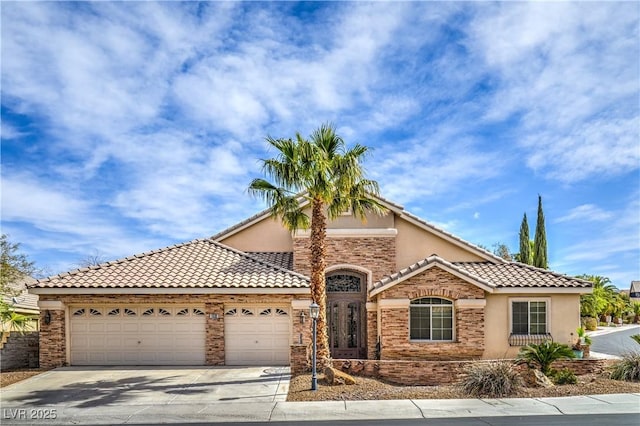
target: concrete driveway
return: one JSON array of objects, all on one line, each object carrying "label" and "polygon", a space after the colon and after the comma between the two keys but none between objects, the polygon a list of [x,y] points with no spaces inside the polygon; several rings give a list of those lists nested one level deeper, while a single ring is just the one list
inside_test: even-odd
[{"label": "concrete driveway", "polygon": [[[62,413],[70,414],[79,410],[120,413],[126,418],[128,412],[134,412],[142,407],[164,406],[165,410],[170,411],[172,406],[176,408],[223,402],[273,403],[286,400],[290,378],[289,367],[64,367],[50,371],[4,388],[0,391],[0,403],[3,423],[9,420],[37,420],[46,421],[47,412],[38,410],[54,409],[58,422]],[[38,420],[32,416],[43,417]]]}]

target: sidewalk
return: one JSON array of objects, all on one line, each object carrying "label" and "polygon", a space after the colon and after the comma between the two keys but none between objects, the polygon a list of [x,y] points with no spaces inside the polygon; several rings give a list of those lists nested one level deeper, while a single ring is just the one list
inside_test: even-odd
[{"label": "sidewalk", "polygon": [[[425,400],[339,401],[319,402],[229,402],[182,404],[141,404],[120,406],[116,409],[112,406],[81,407],[59,406],[40,407],[39,411],[56,415],[46,420],[46,424],[121,424],[198,423],[306,421],[371,420],[457,418],[512,416],[618,414],[640,414],[640,394],[613,394],[606,395],[521,399],[507,398],[499,399]],[[32,424],[34,419],[27,419],[31,412],[21,413],[2,408],[2,424]]]},{"label": "sidewalk", "polygon": [[598,326],[595,331],[586,331],[586,334],[590,336],[599,336],[617,332],[632,328],[639,328],[638,332],[640,333],[640,324],[624,324],[619,326]]}]

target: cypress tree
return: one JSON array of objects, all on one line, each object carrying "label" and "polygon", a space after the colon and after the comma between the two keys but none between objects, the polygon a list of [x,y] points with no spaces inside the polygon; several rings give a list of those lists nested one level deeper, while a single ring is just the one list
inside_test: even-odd
[{"label": "cypress tree", "polygon": [[526,264],[532,264],[531,253],[531,247],[529,237],[529,227],[527,219],[526,213],[524,213],[523,219],[521,224],[519,236],[519,250],[520,248],[519,257],[519,261]]},{"label": "cypress tree", "polygon": [[544,213],[542,207],[541,197],[539,194],[538,207],[538,212],[534,243],[533,266],[545,269],[548,267],[547,256],[547,245],[544,218]]}]

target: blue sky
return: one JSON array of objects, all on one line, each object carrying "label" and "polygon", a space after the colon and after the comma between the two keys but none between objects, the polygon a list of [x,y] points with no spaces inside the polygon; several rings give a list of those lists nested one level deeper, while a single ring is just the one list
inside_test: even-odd
[{"label": "blue sky", "polygon": [[38,266],[53,274],[70,269],[91,253],[114,259],[213,234],[265,207],[245,193],[250,180],[261,175],[258,159],[270,157],[264,137],[292,137],[297,131],[306,136],[323,122],[333,122],[348,144],[359,143],[374,148],[365,168],[380,183],[383,196],[405,206],[407,210],[471,242],[489,247],[499,241],[518,251],[518,230],[525,211],[534,235],[538,193],[543,197],[551,269],[564,273],[604,275],[621,289],[640,277],[640,4],[636,2],[529,3],[443,2],[218,3],[214,2],[1,2],[2,228]]}]

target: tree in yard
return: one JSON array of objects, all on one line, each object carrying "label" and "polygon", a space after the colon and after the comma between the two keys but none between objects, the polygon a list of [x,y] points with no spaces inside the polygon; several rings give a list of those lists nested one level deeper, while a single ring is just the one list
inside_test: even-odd
[{"label": "tree in yard", "polygon": [[520,251],[518,257],[519,262],[530,265],[532,263],[531,254],[531,248],[529,236],[529,227],[526,214],[525,212],[523,218],[521,225],[519,235],[519,247]]},{"label": "tree in yard", "polygon": [[513,256],[510,252],[509,248],[506,244],[499,242],[493,244],[493,254],[505,260],[510,262],[513,261]]},{"label": "tree in yard", "polygon": [[107,260],[102,252],[98,250],[94,250],[92,253],[79,260],[75,265],[79,268],[83,268],[93,266],[97,266],[103,263]]},{"label": "tree in yard", "polygon": [[2,234],[0,238],[0,289],[3,294],[12,295],[16,295],[15,290],[9,287],[9,284],[17,281],[34,274],[36,270],[33,262],[29,261],[26,255],[18,252],[20,245],[19,243],[11,243],[6,234]]},{"label": "tree in yard", "polygon": [[34,274],[36,270],[33,262],[29,261],[26,255],[18,251],[21,244],[9,242],[7,234],[2,234],[0,238],[0,321],[3,331],[8,330],[26,331],[30,326],[31,317],[16,313],[11,305],[4,301],[4,297],[12,297],[20,294],[20,290],[11,285],[12,284]]},{"label": "tree in yard", "polygon": [[597,318],[603,315],[612,315],[616,297],[616,287],[613,285],[608,277],[589,275],[584,274],[576,277],[593,282],[592,292],[581,296],[581,315]]},{"label": "tree in yard", "polygon": [[[325,271],[326,267],[325,246],[327,218],[334,219],[344,212],[349,211],[364,221],[367,211],[382,215],[386,210],[374,197],[380,193],[377,182],[365,178],[361,163],[368,151],[367,147],[357,144],[348,150],[341,136],[337,135],[331,125],[325,124],[313,132],[309,140],[296,133],[295,140],[266,138],[267,142],[278,151],[276,158],[262,160],[264,172],[272,182],[264,179],[254,179],[249,186],[249,194],[263,199],[270,207],[273,216],[280,218],[285,226],[291,231],[311,228],[309,243],[311,254],[311,294],[313,301],[319,305],[318,332],[318,359],[324,365],[330,359],[326,315]],[[304,210],[309,203],[311,207],[311,219]]]},{"label": "tree in yard", "polygon": [[542,207],[542,202],[540,194],[538,197],[538,204],[537,221],[534,241],[533,266],[540,268],[546,269],[548,268],[547,253],[547,246],[544,213]]}]

